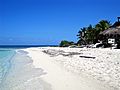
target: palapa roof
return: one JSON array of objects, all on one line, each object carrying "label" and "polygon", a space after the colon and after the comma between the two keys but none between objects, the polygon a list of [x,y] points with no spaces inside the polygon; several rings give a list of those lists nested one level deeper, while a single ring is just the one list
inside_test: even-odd
[{"label": "palapa roof", "polygon": [[114,35],[118,35],[116,34],[120,35],[120,27],[118,28],[117,28],[112,27],[108,29],[100,33],[100,34],[105,35],[112,35],[110,34]]},{"label": "palapa roof", "polygon": [[113,24],[109,29],[105,30],[104,31],[99,34],[101,35],[120,35],[120,20],[119,22],[120,17],[118,17],[118,21]]}]

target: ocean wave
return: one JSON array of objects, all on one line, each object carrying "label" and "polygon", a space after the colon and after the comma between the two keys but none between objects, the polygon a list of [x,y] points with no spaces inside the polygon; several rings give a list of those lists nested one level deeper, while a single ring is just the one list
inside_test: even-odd
[{"label": "ocean wave", "polygon": [[3,50],[4,49],[0,50],[0,83],[3,83],[1,82],[5,79],[4,78],[10,67],[10,60],[13,56],[15,52],[12,50],[5,50],[7,49]]},{"label": "ocean wave", "polygon": [[40,78],[42,75],[46,75],[46,72],[41,68],[36,68],[33,66],[33,62],[31,58],[29,56],[28,58],[27,52],[25,52],[21,50],[15,50],[16,52],[15,56],[11,59],[11,66],[8,73],[7,74],[1,85],[0,90],[51,90],[51,85],[48,83],[44,81]]}]

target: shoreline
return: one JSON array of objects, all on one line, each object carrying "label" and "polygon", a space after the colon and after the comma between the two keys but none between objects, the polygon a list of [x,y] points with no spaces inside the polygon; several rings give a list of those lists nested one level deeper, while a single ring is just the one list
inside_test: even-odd
[{"label": "shoreline", "polygon": [[35,68],[32,63],[33,63],[32,59],[26,54],[28,53],[19,52],[19,49],[18,51],[17,49],[16,54],[11,60],[11,69],[10,67],[9,71],[6,76],[5,79],[1,85],[0,89],[3,90],[36,90],[36,88],[38,89],[39,87],[39,90],[44,90],[45,87],[46,89],[47,90],[51,90],[51,88],[49,84],[41,79],[40,77],[45,74],[44,70],[40,68]]},{"label": "shoreline", "polygon": [[[120,55],[120,50],[114,49],[115,50],[107,49],[100,49],[80,48],[70,48],[50,47],[37,47],[33,48],[17,49],[16,51],[16,55],[12,58],[11,63],[12,65],[9,72],[6,77],[6,79],[3,83],[1,88],[0,89],[3,90],[53,90],[119,90],[120,88],[120,83],[119,85],[120,79],[120,59],[119,61]],[[93,57],[95,58],[90,58]]]},{"label": "shoreline", "polygon": [[[53,57],[55,56],[46,55],[48,54],[43,53],[43,50],[52,50],[52,49],[54,50],[50,52],[53,53],[58,54],[54,51],[57,50],[61,52],[61,50],[67,51],[65,50],[69,51],[68,48],[46,47],[41,47],[39,48],[32,48],[26,49],[24,50],[30,53],[28,54],[33,60],[33,65],[37,68],[43,68],[47,73],[47,75],[43,75],[42,77],[45,81],[50,83],[52,87],[52,90],[74,90],[72,89],[77,90],[114,90],[114,88],[113,88],[108,85],[102,85],[104,84],[100,81],[101,82],[94,80],[96,79],[91,79],[91,77],[89,77],[89,73],[88,72],[88,77],[89,78],[85,79],[87,77],[81,76],[83,75],[79,73],[79,74],[75,75],[76,72],[72,72],[72,74],[70,69],[73,69],[74,71],[74,68],[71,68],[71,67],[67,69],[67,68],[62,65],[63,64],[65,64],[60,62],[59,61],[59,60],[64,59],[62,62],[66,60],[67,60],[69,59],[60,55],[58,56]],[[78,50],[80,49],[71,49],[69,50],[74,51]],[[66,83],[66,86],[61,84],[63,84]],[[69,65],[67,62],[68,66],[69,67]],[[59,79],[58,80],[58,81],[55,80]],[[70,76],[69,78],[67,77]],[[61,63],[61,67],[60,64]],[[82,71],[81,73],[83,73]],[[118,90],[117,88],[116,90]],[[43,61],[44,60],[46,61]],[[61,81],[62,80],[64,81]],[[93,81],[90,81],[91,80]],[[65,82],[66,81],[68,82]]]},{"label": "shoreline", "polygon": [[[0,84],[0,88],[1,86],[1,85],[5,79],[7,74],[9,73],[9,69],[11,68],[11,60],[14,56],[16,53],[14,50],[5,50],[6,51],[10,51],[10,54],[3,58],[2,57],[2,62],[0,63],[4,64],[3,68],[4,66],[3,71],[5,72],[1,72],[2,74]],[[4,49],[2,50],[4,51]]]}]

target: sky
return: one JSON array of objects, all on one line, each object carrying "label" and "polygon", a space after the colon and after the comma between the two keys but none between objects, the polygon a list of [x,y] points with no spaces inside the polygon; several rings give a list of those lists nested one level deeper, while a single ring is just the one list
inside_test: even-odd
[{"label": "sky", "polygon": [[80,28],[88,26],[90,24],[94,25],[100,21],[101,20],[109,20],[112,24],[116,21],[118,16],[120,16],[120,10],[119,8],[120,0],[0,0],[0,45],[57,45],[59,44],[61,40],[65,40],[77,42],[78,39],[76,35],[80,29]]}]

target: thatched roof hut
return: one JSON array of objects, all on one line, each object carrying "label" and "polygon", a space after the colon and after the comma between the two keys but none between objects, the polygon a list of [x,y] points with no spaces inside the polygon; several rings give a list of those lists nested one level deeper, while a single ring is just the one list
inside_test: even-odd
[{"label": "thatched roof hut", "polygon": [[119,22],[120,17],[118,17],[118,21],[113,24],[110,28],[100,33],[100,35],[101,35],[105,36],[104,35],[112,37],[110,36],[114,37],[113,38],[117,36],[115,35],[120,35],[120,20]]},{"label": "thatched roof hut", "polygon": [[102,41],[107,43],[109,38],[114,39],[115,39],[115,43],[120,44],[120,17],[118,17],[118,21],[113,24],[109,29],[105,30],[102,32],[100,32],[99,37],[100,41],[101,39]]},{"label": "thatched roof hut", "polygon": [[106,30],[100,33],[100,34],[107,35],[114,35],[112,36],[116,35],[120,35],[120,28],[110,28]]},{"label": "thatched roof hut", "polygon": [[114,39],[120,38],[120,28],[114,27],[112,27],[100,33],[100,36],[108,38],[116,38]]}]

